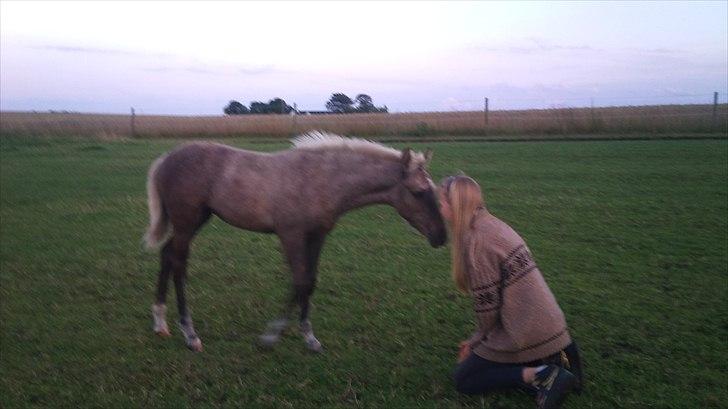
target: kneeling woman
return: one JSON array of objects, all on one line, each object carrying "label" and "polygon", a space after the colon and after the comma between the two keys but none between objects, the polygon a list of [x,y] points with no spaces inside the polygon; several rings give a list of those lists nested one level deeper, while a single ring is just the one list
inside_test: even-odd
[{"label": "kneeling woman", "polygon": [[459,364],[454,375],[457,391],[468,394],[483,394],[495,389],[519,387],[535,394],[538,408],[557,408],[569,391],[581,389],[581,365],[577,348],[571,338],[562,312],[543,278],[522,238],[509,226],[488,212],[484,204],[480,187],[474,180],[466,176],[451,176],[442,181],[439,196],[442,214],[451,227],[452,247],[452,269],[454,281],[460,290],[473,296],[478,329],[470,339],[460,344]]}]

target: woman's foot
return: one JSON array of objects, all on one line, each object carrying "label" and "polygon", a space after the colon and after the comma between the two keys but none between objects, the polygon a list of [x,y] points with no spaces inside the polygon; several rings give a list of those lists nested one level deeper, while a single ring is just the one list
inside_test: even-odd
[{"label": "woman's foot", "polygon": [[551,409],[558,408],[564,400],[566,396],[574,387],[576,382],[576,378],[572,373],[565,369],[555,365],[550,365],[536,373],[533,384],[537,389],[536,401],[538,409]]}]

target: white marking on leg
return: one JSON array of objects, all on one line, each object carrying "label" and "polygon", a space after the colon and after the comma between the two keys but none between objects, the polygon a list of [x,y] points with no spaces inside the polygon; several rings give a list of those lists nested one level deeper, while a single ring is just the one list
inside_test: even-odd
[{"label": "white marking on leg", "polygon": [[258,337],[262,345],[267,346],[271,346],[278,342],[283,331],[287,328],[288,324],[288,319],[282,318],[276,320],[270,321],[267,325],[266,330],[263,334]]},{"label": "white marking on leg", "polygon": [[321,344],[314,335],[311,322],[309,320],[305,320],[300,323],[300,331],[303,336],[306,345],[308,349],[314,352],[319,352],[323,349]]},{"label": "white marking on leg", "polygon": [[193,351],[200,352],[202,351],[202,344],[201,340],[196,333],[191,319],[189,316],[184,318],[179,322],[179,326],[185,338],[185,342],[188,348],[192,349]]},{"label": "white marking on leg", "polygon": [[166,320],[166,309],[167,309],[165,304],[152,304],[152,310],[154,323],[153,324],[153,329],[155,333],[161,336],[171,336]]}]

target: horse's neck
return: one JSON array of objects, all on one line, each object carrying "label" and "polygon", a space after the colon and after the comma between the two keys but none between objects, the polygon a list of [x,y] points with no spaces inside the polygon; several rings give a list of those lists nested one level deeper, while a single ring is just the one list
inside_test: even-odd
[{"label": "horse's neck", "polygon": [[341,169],[341,172],[337,172],[336,179],[333,183],[337,190],[338,213],[342,214],[361,207],[374,204],[392,204],[392,189],[398,183],[401,172],[401,166],[396,162],[389,160],[381,160],[362,166],[359,161],[352,161],[344,164],[345,169]]},{"label": "horse's neck", "polygon": [[339,212],[342,214],[355,209],[374,204],[391,204],[391,198],[392,194],[390,188],[385,190],[376,190],[352,197],[352,198],[343,202]]}]

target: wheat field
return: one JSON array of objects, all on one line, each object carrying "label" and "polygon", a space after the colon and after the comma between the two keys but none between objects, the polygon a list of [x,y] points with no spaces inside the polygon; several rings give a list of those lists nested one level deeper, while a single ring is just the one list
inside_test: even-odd
[{"label": "wheat field", "polygon": [[533,135],[613,133],[637,132],[648,133],[683,132],[703,133],[710,132],[726,133],[728,129],[728,104],[719,104],[714,116],[712,105],[681,105],[635,106],[596,108],[569,108],[488,112],[487,123],[485,113],[481,111],[375,114],[318,115],[252,115],[230,116],[174,116],[136,115],[132,121],[131,115],[103,114],[17,112],[0,112],[0,132],[4,135],[60,136],[90,136],[104,138],[131,137],[201,137],[254,136],[287,137],[311,130],[322,130],[343,134],[369,136],[405,135],[414,136],[439,135]]}]

